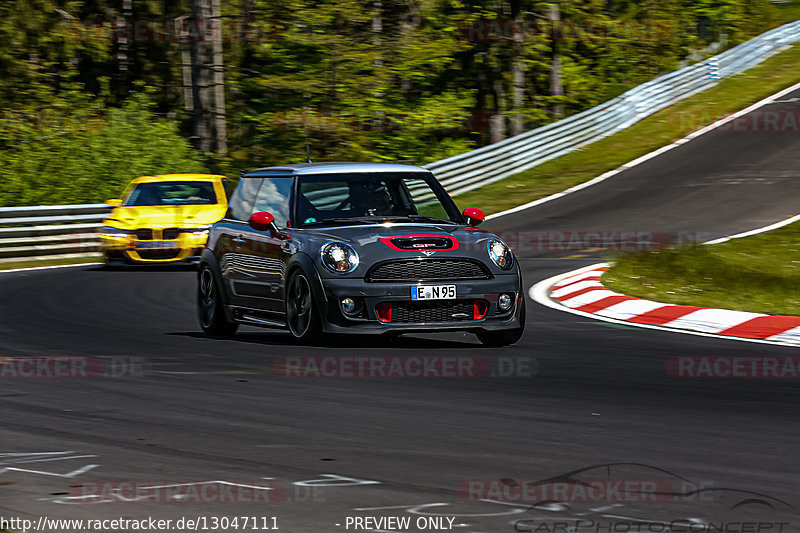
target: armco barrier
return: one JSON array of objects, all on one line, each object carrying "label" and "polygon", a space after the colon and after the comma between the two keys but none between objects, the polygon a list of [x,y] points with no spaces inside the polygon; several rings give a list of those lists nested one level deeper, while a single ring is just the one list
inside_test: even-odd
[{"label": "armco barrier", "polygon": [[109,213],[110,207],[104,204],[21,207],[10,207],[0,208],[0,263],[14,262],[35,259],[41,259],[100,256],[98,230],[102,225],[102,221]]},{"label": "armco barrier", "polygon": [[[503,179],[558,157],[624,129],[662,109],[715,85],[720,80],[748,69],[800,40],[800,21],[795,21],[770,31],[714,57],[660,77],[632,89],[612,100],[578,114],[476,150],[426,165],[452,195],[460,194]],[[0,263],[30,259],[100,256],[98,230],[110,208],[102,204],[0,208]],[[336,204],[346,198],[343,193],[328,200]]]},{"label": "armco barrier", "polygon": [[795,21],[770,31],[712,58],[647,82],[610,101],[560,121],[524,133],[476,150],[426,165],[438,178],[451,194],[460,194],[500,180],[538,165],[615,133],[664,108],[712,86],[721,79],[736,74],[757,64],[800,40],[800,21]]}]

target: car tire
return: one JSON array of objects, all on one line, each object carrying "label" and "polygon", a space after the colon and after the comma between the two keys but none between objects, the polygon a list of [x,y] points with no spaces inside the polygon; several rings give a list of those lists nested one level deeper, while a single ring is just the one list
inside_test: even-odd
[{"label": "car tire", "polygon": [[238,323],[228,321],[225,315],[221,290],[213,271],[208,265],[202,265],[199,270],[198,277],[197,300],[197,312],[200,325],[206,335],[213,337],[228,337],[234,335],[238,328]]},{"label": "car tire", "polygon": [[519,315],[520,325],[518,328],[501,331],[478,331],[476,335],[482,344],[489,347],[500,347],[512,345],[519,341],[523,334],[526,317],[525,296],[521,295]]},{"label": "car tire", "polygon": [[319,307],[316,303],[307,275],[303,271],[298,269],[291,274],[286,287],[286,323],[289,330],[296,341],[303,343],[311,343],[319,340],[321,331],[321,321]]}]

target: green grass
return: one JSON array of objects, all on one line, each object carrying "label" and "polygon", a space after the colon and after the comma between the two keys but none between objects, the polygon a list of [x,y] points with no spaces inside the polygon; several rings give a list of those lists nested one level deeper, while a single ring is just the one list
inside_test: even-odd
[{"label": "green grass", "polygon": [[692,245],[618,257],[611,269],[603,276],[603,283],[610,289],[627,295],[674,304],[721,308],[782,315],[800,316],[800,222],[767,233],[712,245]]},{"label": "green grass", "polygon": [[102,257],[73,257],[69,258],[39,260],[29,259],[21,259],[18,261],[0,262],[0,271],[13,269],[39,267],[66,265],[89,263],[96,263],[102,261]]},{"label": "green grass", "polygon": [[787,3],[781,4],[773,4],[773,7],[776,19],[778,25],[798,20],[800,20],[800,2],[794,0]]},{"label": "green grass", "polygon": [[[571,153],[490,185],[456,196],[455,200],[460,207],[474,206],[483,209],[487,214],[499,212],[561,191],[591,179],[683,137],[709,124],[726,115],[742,109],[800,81],[800,44],[768,59],[752,69],[723,80],[714,87],[644,119],[628,129]],[[800,19],[800,1],[796,10]]]}]

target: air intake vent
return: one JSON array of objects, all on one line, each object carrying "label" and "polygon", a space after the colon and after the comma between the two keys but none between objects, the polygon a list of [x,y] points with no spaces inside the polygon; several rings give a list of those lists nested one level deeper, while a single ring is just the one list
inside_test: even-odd
[{"label": "air intake vent", "polygon": [[386,302],[379,304],[376,308],[376,314],[379,320],[384,323],[429,323],[479,320],[484,318],[489,306],[487,300],[465,300],[421,302]]},{"label": "air intake vent", "polygon": [[444,237],[398,237],[392,239],[391,242],[400,249],[407,250],[424,250],[428,249],[433,250],[439,250],[453,248],[453,242],[450,238]]},{"label": "air intake vent", "polygon": [[396,251],[407,252],[420,252],[428,250],[434,251],[438,250],[451,251],[458,249],[459,245],[458,240],[451,236],[446,235],[429,234],[425,235],[404,235],[385,237],[381,237],[380,241],[390,248]]}]

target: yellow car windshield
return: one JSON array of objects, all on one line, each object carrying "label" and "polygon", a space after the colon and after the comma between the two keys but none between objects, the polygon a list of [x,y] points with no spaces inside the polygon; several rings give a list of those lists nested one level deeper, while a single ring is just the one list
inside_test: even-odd
[{"label": "yellow car windshield", "polygon": [[136,186],[130,193],[123,204],[125,206],[151,206],[174,205],[209,205],[218,203],[212,182],[196,181],[177,181],[175,182],[160,182],[142,183]]}]

